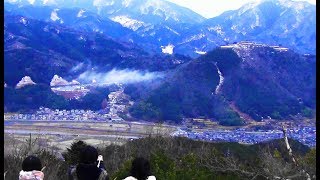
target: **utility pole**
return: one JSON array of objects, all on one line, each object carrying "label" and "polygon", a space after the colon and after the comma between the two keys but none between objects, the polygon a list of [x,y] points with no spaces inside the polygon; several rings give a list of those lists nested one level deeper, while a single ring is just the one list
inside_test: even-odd
[{"label": "utility pole", "polygon": [[[292,159],[293,162],[298,168],[299,166],[293,154],[292,155],[292,150],[288,141],[287,133],[287,129],[283,123],[282,126],[282,131],[284,135],[284,139],[289,155]],[[311,180],[311,178],[309,174],[310,173],[308,173],[303,169],[301,167],[301,171],[306,175],[307,179],[307,180]]]}]

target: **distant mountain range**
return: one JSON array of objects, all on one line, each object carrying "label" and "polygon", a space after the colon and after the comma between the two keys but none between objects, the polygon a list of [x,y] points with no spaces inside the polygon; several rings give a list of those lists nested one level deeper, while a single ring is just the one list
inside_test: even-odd
[{"label": "distant mountain range", "polygon": [[[129,111],[132,116],[139,119],[172,120],[179,123],[183,117],[205,117],[215,119],[224,125],[242,125],[248,120],[260,120],[265,118],[288,119],[301,115],[307,117],[312,116],[315,105],[315,7],[305,2],[295,2],[288,0],[266,0],[248,4],[236,10],[226,12],[219,16],[211,19],[206,19],[190,10],[162,0],[90,1],[85,0],[75,1],[54,0],[44,1],[9,0],[5,2],[4,21],[4,76],[7,98],[19,99],[18,92],[23,92],[23,98],[28,99],[29,94],[41,90],[43,95],[50,91],[49,85],[55,75],[63,77],[68,83],[75,79],[81,83],[79,76],[95,81],[94,76],[102,76],[115,69],[126,71],[133,71],[137,74],[148,72],[160,73],[164,77],[149,84],[135,83],[126,84],[124,92],[131,96],[135,103]],[[48,93],[47,99],[53,107],[68,107],[68,102],[60,97]],[[34,88],[14,90],[13,87],[24,77],[37,84]],[[19,109],[19,103],[12,103],[11,99],[5,99],[12,105],[6,109]],[[95,103],[105,98],[101,91]],[[99,108],[101,103],[97,103],[93,108]]]},{"label": "distant mountain range", "polygon": [[268,44],[275,45],[281,44],[297,51],[301,53],[308,53],[315,54],[316,13],[316,6],[303,1],[297,2],[289,0],[265,0],[248,4],[237,10],[226,12],[219,16],[205,21],[200,29],[200,30],[209,34],[216,33],[218,37],[223,38],[231,43],[235,41],[247,40],[256,41]]},{"label": "distant mountain range", "polygon": [[30,5],[37,6],[47,6],[54,7],[60,9],[67,8],[80,8],[85,11],[89,10],[90,11],[95,12],[100,16],[104,18],[114,18],[118,16],[126,16],[131,19],[135,19],[141,21],[145,23],[153,24],[157,24],[162,22],[177,23],[186,23],[184,22],[193,23],[197,23],[201,22],[206,19],[198,14],[186,8],[182,7],[170,2],[162,0],[79,0],[75,1],[63,0],[22,0],[6,0],[4,1],[22,6]]},{"label": "distant mountain range", "polygon": [[[239,41],[248,40],[275,45],[280,44],[293,49],[300,53],[304,53],[315,54],[315,48],[316,28],[315,24],[316,10],[315,6],[305,2],[299,2],[288,0],[265,0],[247,4],[237,10],[228,11],[217,17],[209,19],[206,19],[188,9],[163,0],[143,0],[71,1],[60,0],[42,1],[34,1],[20,0],[13,3],[7,3],[12,0],[5,0],[5,9],[13,14],[20,15],[35,19],[54,22],[89,32],[99,32],[111,37],[115,37],[122,41],[129,41],[139,45],[146,51],[154,53],[171,53],[171,51],[162,51],[166,48],[171,48],[173,53],[188,55],[192,57],[197,57],[209,51],[218,46]],[[123,28],[119,27],[119,24],[123,26]]]},{"label": "distant mountain range", "polygon": [[80,31],[53,23],[44,22],[19,16],[9,15],[5,12],[4,32],[5,72],[5,81],[9,85],[14,85],[23,77],[27,75],[31,77],[36,82],[49,84],[53,76],[57,74],[71,80],[89,69],[97,72],[106,71],[116,68],[121,69],[133,69],[155,71],[162,71],[173,68],[182,63],[190,60],[190,58],[176,55],[170,57],[162,54],[156,55],[150,55],[134,44],[127,42],[117,42],[110,38],[98,33],[91,33]]}]

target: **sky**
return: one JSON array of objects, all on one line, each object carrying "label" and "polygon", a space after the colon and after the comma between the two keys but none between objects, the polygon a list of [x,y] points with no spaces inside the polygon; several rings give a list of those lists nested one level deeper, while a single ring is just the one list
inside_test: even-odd
[{"label": "sky", "polygon": [[[207,18],[211,18],[219,15],[225,11],[230,10],[234,10],[239,8],[243,5],[247,3],[256,1],[258,0],[166,0],[174,3],[188,8]],[[293,0],[296,1],[307,1],[312,4],[316,4],[316,0]]]}]

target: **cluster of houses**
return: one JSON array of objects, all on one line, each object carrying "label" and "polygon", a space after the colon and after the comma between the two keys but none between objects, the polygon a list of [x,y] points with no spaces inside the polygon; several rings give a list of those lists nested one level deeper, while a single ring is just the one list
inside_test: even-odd
[{"label": "cluster of houses", "polygon": [[281,131],[278,131],[274,130],[261,132],[257,131],[258,132],[252,132],[240,129],[235,129],[237,130],[217,130],[198,132],[194,131],[182,130],[177,134],[175,135],[187,137],[192,139],[205,141],[224,142],[236,142],[244,144],[253,144],[257,143],[274,139],[278,139],[282,137],[283,135]]},{"label": "cluster of houses", "polygon": [[316,127],[314,126],[299,126],[295,128],[293,128],[288,130],[288,137],[290,137],[294,139],[296,139],[304,144],[305,144],[311,147],[315,147],[316,145]]},{"label": "cluster of houses", "polygon": [[274,49],[274,50],[281,51],[288,51],[289,49],[285,47],[281,47],[280,45],[278,46],[269,46],[265,44],[259,43],[248,41],[240,41],[240,42],[232,44],[225,45],[221,46],[220,47],[224,49],[229,48],[237,48],[242,47],[246,48],[251,47],[249,48],[256,47],[270,47]]},{"label": "cluster of houses", "polygon": [[56,109],[54,110],[47,108],[40,107],[35,113],[27,113],[23,114],[19,113],[15,114],[5,114],[5,120],[34,120],[47,121],[45,120],[52,121],[119,121],[123,120],[123,119],[114,114],[111,114],[103,112],[99,112],[88,110],[80,110],[76,109],[68,110],[62,110]]},{"label": "cluster of houses", "polygon": [[[226,142],[236,142],[244,144],[253,144],[257,143],[271,140],[276,139],[283,138],[283,132],[279,129],[275,125],[273,129],[257,130],[250,129],[246,128],[238,128],[231,130],[221,130],[205,128],[206,120],[200,120],[196,119],[194,122],[189,121],[185,121],[183,128],[178,128],[178,130],[173,133],[172,136],[181,136],[186,137],[197,140],[219,142],[221,141]],[[310,147],[316,147],[316,128],[314,125],[301,123],[301,124],[297,126],[292,126],[286,130],[289,138],[295,139],[304,144]],[[199,122],[202,125],[199,128]],[[210,124],[211,126],[214,124]]]}]

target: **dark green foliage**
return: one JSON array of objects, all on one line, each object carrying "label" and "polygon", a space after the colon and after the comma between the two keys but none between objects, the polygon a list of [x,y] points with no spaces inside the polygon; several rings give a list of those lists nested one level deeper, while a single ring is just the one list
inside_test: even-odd
[{"label": "dark green foliage", "polygon": [[240,64],[241,60],[238,56],[232,49],[227,49],[217,48],[212,51],[208,52],[205,56],[200,57],[200,60],[208,61],[212,61],[217,63],[217,65],[222,73],[223,74],[227,74],[231,71],[237,68],[238,65]]},{"label": "dark green foliage", "polygon": [[276,89],[276,87],[272,87],[267,88],[266,84],[264,85],[248,81],[243,79],[239,81],[239,85],[242,89],[238,91],[239,94],[237,99],[236,97],[236,104],[242,112],[246,112],[252,117],[257,120],[261,119],[261,117],[265,117],[270,116],[275,119],[281,119],[286,118],[290,115],[294,115],[301,110],[301,105],[295,100],[291,97],[286,96],[279,91],[278,93],[274,93],[272,89]]},{"label": "dark green foliage", "polygon": [[275,112],[272,112],[270,117],[273,119],[282,119],[282,117],[278,111],[273,111]]},{"label": "dark green foliage", "polygon": [[[276,119],[288,119],[293,115],[295,115],[308,107],[314,107],[315,93],[315,68],[314,59],[303,57],[290,51],[286,53],[280,53],[270,48],[257,48],[250,50],[250,57],[243,61],[237,57],[235,53],[230,49],[216,49],[201,58],[202,60],[211,61],[217,61],[220,69],[225,79],[222,88],[223,94],[228,101],[235,103],[239,110],[248,114],[255,120],[259,120],[263,117],[269,116]],[[310,111],[305,110],[303,116],[308,117],[312,117]]]},{"label": "dark green foliage", "polygon": [[[291,159],[289,156],[288,151],[286,147],[285,143],[283,139],[278,139],[267,142],[264,142],[257,145],[252,145],[253,148],[256,148],[262,150],[268,149],[271,153],[275,149],[277,149],[281,155],[283,160],[284,160],[290,163]],[[297,157],[304,156],[309,151],[309,147],[297,141],[298,140],[289,139],[289,143],[291,148],[294,148],[293,153],[294,156]]]},{"label": "dark green foliage", "polygon": [[216,97],[214,100],[213,111],[212,109],[213,115],[219,122],[219,124],[227,126],[236,126],[243,125],[243,121],[238,114],[229,108],[227,103],[223,101],[223,98],[221,97]]},{"label": "dark green foliage", "polygon": [[215,173],[211,172],[209,168],[207,168],[203,167],[199,161],[199,157],[192,153],[189,153],[182,157],[180,161],[177,164],[176,176],[182,179],[190,180],[197,179],[217,179]]},{"label": "dark green foliage", "polygon": [[70,165],[75,165],[79,163],[80,157],[80,153],[83,148],[87,146],[87,144],[85,142],[81,141],[76,141],[71,144],[70,148],[67,148],[67,150],[63,155],[65,159],[66,162]]},{"label": "dark green foliage", "polygon": [[17,89],[12,88],[8,87],[4,89],[4,103],[6,110],[10,112],[34,110],[42,106],[53,109],[82,109],[99,110],[103,107],[101,105],[103,100],[106,99],[108,100],[108,95],[110,92],[108,88],[104,88],[100,87],[92,89],[88,94],[78,100],[73,99],[69,101],[62,96],[56,94],[51,90],[49,86],[41,84],[36,85],[28,86]]},{"label": "dark green foliage", "polygon": [[64,109],[62,108],[67,108],[69,104],[67,100],[66,100],[61,96],[55,94],[48,86],[40,84],[29,86],[28,86],[20,88],[21,89],[16,89],[9,87],[4,89],[4,104],[8,112],[9,111],[24,111],[37,109],[41,106],[44,106],[50,108],[59,108]]},{"label": "dark green foliage", "polygon": [[130,112],[134,117],[139,118],[146,119],[144,120],[152,119],[160,121],[163,120],[171,120],[176,122],[180,122],[181,118],[181,107],[179,90],[178,88],[174,88],[164,85],[152,92],[150,96],[147,99],[140,102],[130,108]]},{"label": "dark green foliage", "polygon": [[[274,119],[289,119],[299,113],[306,117],[313,117],[312,109],[315,97],[312,93],[315,85],[314,66],[312,59],[305,59],[291,52],[285,53],[279,53],[270,48],[254,49],[250,52],[254,58],[244,60],[239,58],[237,54],[231,49],[226,49],[218,48],[197,59],[192,61],[181,66],[172,74],[167,77],[165,82],[141,99],[142,104],[148,103],[150,108],[159,112],[156,118],[163,120],[174,120],[174,122],[179,123],[183,117],[197,117],[201,116],[217,120],[222,125],[243,125],[243,122],[238,113],[228,106],[232,103],[242,112],[246,113],[254,119],[258,121],[269,116]],[[224,82],[220,93],[216,95],[215,90],[219,82],[219,76],[217,72],[217,66],[222,73],[224,78]],[[145,106],[133,106],[131,111],[138,111],[139,107]],[[135,113],[133,116],[137,118],[142,118],[142,114]],[[301,81],[301,86],[296,83]]]},{"label": "dark green foliage", "polygon": [[135,117],[144,119],[145,120],[152,120],[156,119],[160,117],[160,113],[158,109],[154,107],[149,103],[146,103],[142,101],[142,102],[137,103],[132,106],[129,111],[130,111],[131,115]]},{"label": "dark green foliage", "polygon": [[[212,59],[208,60],[198,59],[181,66],[173,75],[166,78],[166,81],[149,93],[135,106],[131,107],[130,112],[134,112],[132,115],[136,118],[140,119],[140,118],[144,119],[147,117],[143,117],[143,112],[152,111],[157,111],[155,119],[165,121],[172,121],[176,123],[180,123],[183,117],[197,117],[201,116],[218,120],[221,124],[234,126],[235,125],[242,125],[242,121],[237,113],[228,108],[228,103],[219,95],[215,95],[215,89],[219,82],[219,77],[215,63]],[[227,69],[236,66],[239,60],[232,51],[226,51],[221,50],[223,54],[230,58],[234,65],[225,68]],[[218,56],[220,50],[214,52],[212,56]],[[144,104],[148,104],[151,109],[146,109]]]},{"label": "dark green foliage", "polygon": [[108,95],[110,92],[109,88],[99,87],[96,88],[92,89],[91,88],[90,92],[83,97],[77,100],[73,99],[69,101],[69,105],[67,109],[83,109],[98,110],[102,109],[102,103],[104,99],[108,100]]},{"label": "dark green foliage", "polygon": [[147,99],[147,102],[158,108],[159,108],[160,113],[158,119],[163,120],[172,120],[178,123],[181,119],[181,105],[179,102],[181,101],[179,89],[175,87],[170,87],[166,84],[165,84],[158,89],[153,92],[152,92],[151,96]]},{"label": "dark green foliage", "polygon": [[301,110],[302,114],[304,117],[313,118],[314,116],[314,112],[312,111],[313,110],[307,107],[306,107]]},{"label": "dark green foliage", "polygon": [[[150,161],[152,175],[155,175],[157,179],[166,179],[173,180],[177,179],[196,180],[202,180],[212,179],[217,180],[252,179],[256,174],[258,179],[262,179],[271,178],[282,174],[272,174],[272,170],[276,167],[280,171],[283,167],[288,176],[299,172],[289,159],[283,139],[275,140],[253,145],[243,145],[236,143],[230,143],[226,142],[218,143],[203,142],[180,137],[171,138],[159,137],[148,137],[127,142],[126,144],[120,146],[111,144],[103,148],[98,149],[99,153],[103,155],[106,169],[112,179],[122,179],[128,176],[130,172],[132,160],[137,157],[144,157]],[[46,168],[44,172],[46,179],[67,179],[67,171],[70,166],[78,163],[80,150],[88,144],[81,141],[74,141],[63,155],[66,161],[58,159],[45,150],[40,151],[36,153],[40,158],[43,164]],[[296,141],[288,139],[294,154],[300,164],[312,175],[316,173],[315,160],[316,149],[309,150],[309,148]],[[6,155],[4,158],[4,170],[7,171],[7,179],[16,179],[21,167],[22,160],[27,155]],[[262,152],[271,152],[271,159],[266,159]],[[277,166],[283,162],[286,167]],[[275,151],[278,157],[274,157]],[[269,164],[269,166],[264,165]]]},{"label": "dark green foliage", "polygon": [[[232,168],[233,164],[229,164],[231,159],[228,158],[235,158],[235,161],[231,163],[237,163],[237,167],[242,171],[246,171],[255,174],[255,171],[262,173],[260,165],[263,160],[260,156],[262,151],[269,149],[271,150],[278,149],[281,154],[286,155],[287,153],[285,145],[282,140],[273,141],[249,146],[236,143],[213,143],[197,141],[184,138],[169,138],[157,137],[153,138],[149,137],[148,138],[140,139],[129,142],[122,146],[107,146],[103,155],[113,165],[106,164],[108,172],[112,173],[112,178],[122,179],[129,175],[132,159],[139,156],[142,156],[150,160],[152,172],[158,179],[233,179],[245,179],[249,178],[250,174],[243,174]],[[298,142],[290,140],[290,144],[292,144],[292,148],[296,156],[304,156],[308,149],[306,146],[302,146]],[[222,169],[227,171],[217,171],[213,168],[209,167],[223,167],[225,166],[231,169]],[[116,164],[112,163],[115,161],[119,162]]]},{"label": "dark green foliage", "polygon": [[112,173],[111,179],[124,179],[129,176],[130,176],[130,171],[132,163],[132,159],[125,161],[122,165],[118,171],[113,174]]},{"label": "dark green foliage", "polygon": [[124,89],[124,93],[128,95],[129,95],[132,100],[136,100],[140,98],[140,93],[139,95],[138,89],[134,84],[131,84],[127,85]]},{"label": "dark green foliage", "polygon": [[316,156],[316,148],[314,148],[310,150],[305,156],[300,159],[301,165],[305,168],[308,173],[312,174],[316,174],[316,162],[317,164],[316,159],[317,159]]},{"label": "dark green foliage", "polygon": [[152,171],[155,176],[160,179],[177,179],[175,173],[176,169],[174,161],[165,155],[163,152],[159,151],[158,152],[154,152],[152,155],[151,153],[150,162],[152,169]]}]

